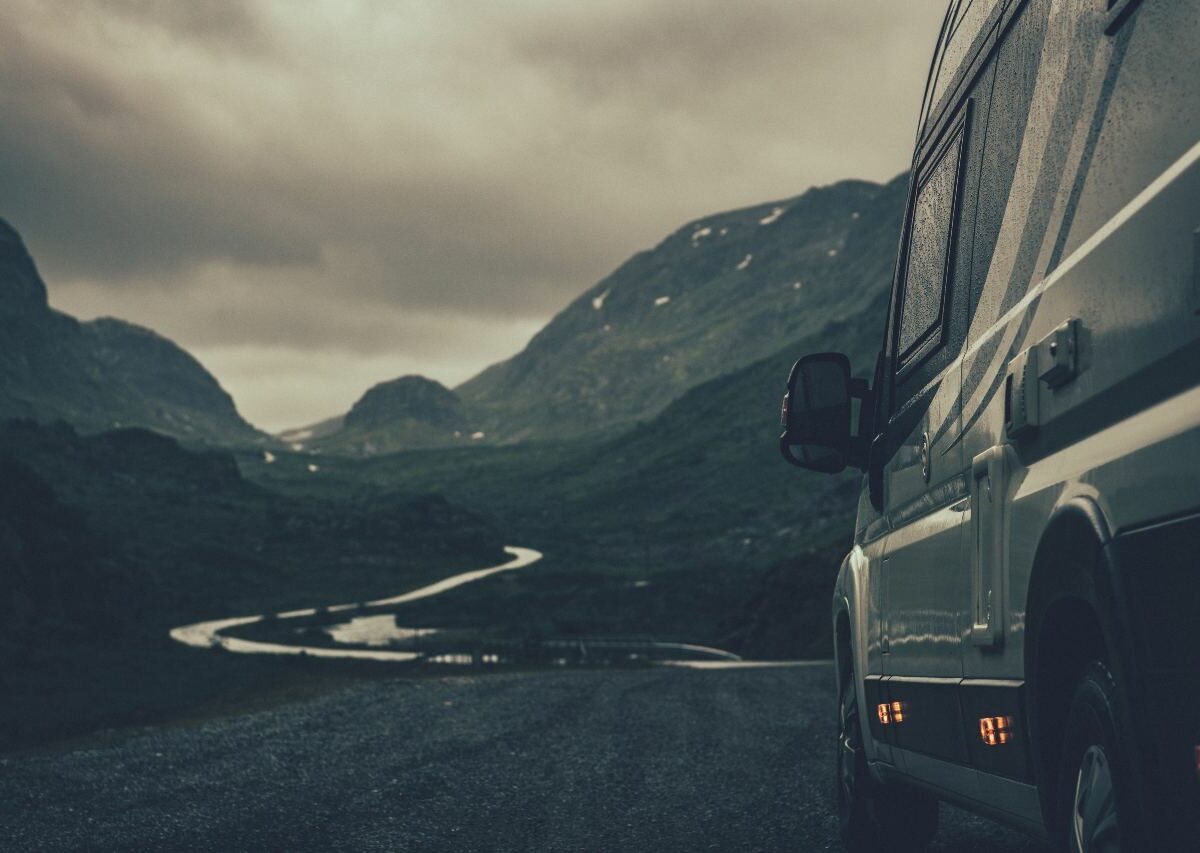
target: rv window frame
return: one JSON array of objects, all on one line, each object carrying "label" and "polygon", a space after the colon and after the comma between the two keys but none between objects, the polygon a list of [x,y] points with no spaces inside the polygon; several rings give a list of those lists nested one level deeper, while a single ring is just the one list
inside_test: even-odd
[{"label": "rv window frame", "polygon": [[[939,138],[952,123],[956,108],[974,87],[977,79],[991,59],[1004,33],[1023,9],[1028,0],[997,0],[989,13],[989,17],[975,37],[960,66],[954,70],[942,68],[944,54],[954,34],[946,32],[953,22],[952,15],[958,8],[957,4],[951,4],[941,30],[926,84],[917,130],[916,151],[920,152],[928,148],[931,140]],[[953,75],[943,91],[941,98],[935,103],[933,99],[939,78],[945,72]]]},{"label": "rv window frame", "polygon": [[1106,35],[1111,36],[1115,35],[1140,4],[1141,0],[1108,0],[1108,8],[1104,31]]},{"label": "rv window frame", "polygon": [[[947,335],[947,326],[951,315],[952,283],[955,256],[958,246],[966,164],[975,98],[966,98],[942,140],[928,152],[917,171],[910,194],[902,244],[896,272],[896,295],[892,312],[891,351],[896,386],[900,385],[923,363],[945,346]],[[899,351],[901,330],[909,273],[908,266],[912,246],[914,221],[918,200],[933,174],[947,156],[957,157],[949,222],[945,230],[946,250],[942,271],[939,313],[934,321],[904,353]]]}]

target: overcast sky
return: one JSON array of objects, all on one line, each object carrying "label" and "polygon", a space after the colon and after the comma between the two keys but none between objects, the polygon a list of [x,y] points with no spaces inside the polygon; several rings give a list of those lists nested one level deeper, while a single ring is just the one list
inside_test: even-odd
[{"label": "overcast sky", "polygon": [[175,0],[5,0],[0,13],[0,213],[22,232],[48,283],[52,305],[84,318],[108,314],[152,327],[186,347],[217,375],[248,419],[268,430],[303,424],[343,411],[372,383],[415,371],[454,385],[516,350],[561,307],[628,257],[694,217],[790,195],[849,176],[883,181],[907,167],[928,60],[947,0],[725,0],[350,0],[255,2]]}]

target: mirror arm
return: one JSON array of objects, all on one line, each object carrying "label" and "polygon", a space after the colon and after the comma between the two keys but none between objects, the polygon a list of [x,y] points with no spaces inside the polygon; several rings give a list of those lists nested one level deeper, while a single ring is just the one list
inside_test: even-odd
[{"label": "mirror arm", "polygon": [[886,447],[886,437],[882,433],[873,437],[868,448],[867,474],[869,497],[871,504],[877,512],[884,512],[884,470]]},{"label": "mirror arm", "polygon": [[848,458],[849,464],[865,472],[868,467],[870,443],[873,437],[872,420],[874,401],[868,380],[861,378],[851,378],[849,388],[850,396],[860,401],[857,429],[851,437]]}]

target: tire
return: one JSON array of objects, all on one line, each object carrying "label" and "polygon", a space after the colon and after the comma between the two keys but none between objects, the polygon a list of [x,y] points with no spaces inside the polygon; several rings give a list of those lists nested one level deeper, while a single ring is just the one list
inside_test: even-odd
[{"label": "tire", "polygon": [[840,697],[838,749],[836,778],[839,833],[846,853],[875,853],[882,850],[891,853],[918,853],[925,850],[936,834],[938,821],[938,800],[924,792],[894,784],[881,784],[872,777],[867,766],[857,701],[856,683],[852,674],[843,686]]},{"label": "tire", "polygon": [[1076,686],[1068,715],[1057,797],[1057,824],[1059,847],[1065,853],[1133,853],[1146,850],[1139,843],[1144,825],[1135,807],[1134,790],[1128,771],[1128,756],[1123,745],[1130,742],[1117,701],[1119,685],[1104,663],[1097,661],[1088,665]]}]

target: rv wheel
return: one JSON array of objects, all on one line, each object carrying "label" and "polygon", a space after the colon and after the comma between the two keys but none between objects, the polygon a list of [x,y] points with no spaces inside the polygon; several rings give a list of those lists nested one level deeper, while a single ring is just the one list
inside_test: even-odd
[{"label": "rv wheel", "polygon": [[1135,828],[1135,818],[1121,744],[1119,715],[1117,711],[1117,685],[1111,672],[1101,662],[1093,662],[1085,671],[1076,688],[1068,717],[1058,798],[1060,819],[1061,849],[1071,853],[1130,853],[1137,848],[1134,842],[1140,834]]}]

